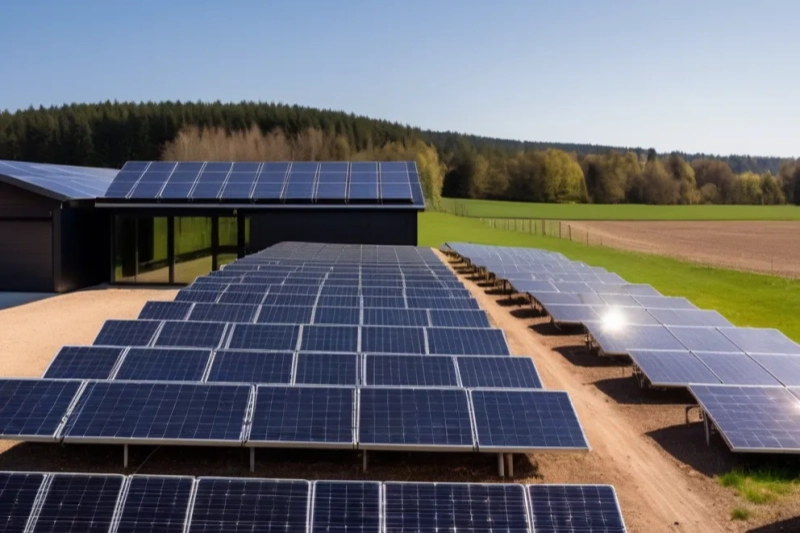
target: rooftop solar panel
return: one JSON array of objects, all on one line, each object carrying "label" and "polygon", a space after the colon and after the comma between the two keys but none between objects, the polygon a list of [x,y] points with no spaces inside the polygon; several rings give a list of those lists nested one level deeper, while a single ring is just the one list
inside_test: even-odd
[{"label": "rooftop solar panel", "polygon": [[526,390],[471,390],[471,397],[476,424],[478,449],[485,452],[526,452],[537,449],[570,450],[588,450],[589,446],[568,394],[562,391]]},{"label": "rooftop solar panel", "polygon": [[704,364],[710,368],[723,384],[734,385],[781,385],[778,381],[751,358],[743,353],[725,353],[695,352],[695,354]]},{"label": "rooftop solar panel", "polygon": [[385,528],[387,533],[412,533],[428,531],[444,531],[470,533],[526,533],[530,532],[524,490],[520,485],[498,484],[422,483],[398,483],[386,482],[385,487]]},{"label": "rooftop solar panel", "polygon": [[302,339],[300,347],[303,351],[309,351],[335,353],[337,352],[346,353],[354,353],[358,352],[359,338],[359,328],[355,326],[337,326],[315,325],[303,326],[302,335]]},{"label": "rooftop solar panel", "polygon": [[800,452],[800,400],[783,387],[764,387],[721,385],[692,385],[689,389],[719,430],[731,450],[735,452],[767,453]]},{"label": "rooftop solar panel", "polygon": [[534,532],[547,533],[626,533],[626,528],[613,487],[602,485],[555,485],[535,484],[527,487]]},{"label": "rooftop solar panel", "polygon": [[257,387],[253,418],[247,444],[251,446],[303,446],[333,448],[354,448],[353,426],[354,422],[355,390],[351,388],[329,387],[279,387],[262,385]]},{"label": "rooftop solar panel", "polygon": [[196,303],[187,320],[196,321],[229,322],[232,323],[251,323],[259,309],[257,305],[235,304],[229,304],[219,303],[215,304],[201,303]]},{"label": "rooftop solar panel", "polygon": [[38,492],[45,478],[44,474],[18,472],[0,472],[0,509],[3,519],[0,529],[5,533],[23,533],[26,529],[27,522],[33,511]]},{"label": "rooftop solar panel", "polygon": [[426,353],[425,333],[423,328],[381,327],[365,327],[361,327],[361,352],[365,353],[408,354],[416,354],[421,355]]},{"label": "rooftop solar panel", "polygon": [[112,346],[146,346],[151,343],[156,332],[162,323],[158,321],[132,320],[106,320],[94,341],[93,345]]},{"label": "rooftop solar panel", "polygon": [[[82,199],[92,199],[105,195],[118,172],[114,169],[45,164],[16,161],[0,161],[0,173],[5,181],[12,181],[14,185],[59,200]],[[123,175],[123,179],[113,192],[127,190],[128,183]]]},{"label": "rooftop solar panel", "polygon": [[479,329],[459,328],[427,328],[427,337],[430,354],[449,355],[510,355],[509,348],[502,330],[486,328]]},{"label": "rooftop solar panel", "polygon": [[17,379],[0,379],[0,438],[16,438],[29,441],[53,441],[62,421],[81,386],[80,381],[64,381]]},{"label": "rooftop solar panel", "polygon": [[742,351],[755,354],[791,354],[800,355],[800,345],[791,340],[782,333],[775,329],[753,328],[730,328],[720,328],[719,331]]},{"label": "rooftop solar panel", "polygon": [[366,372],[364,385],[385,386],[458,386],[458,378],[453,360],[449,357],[421,357],[417,355],[379,355],[375,356],[367,356],[365,366]]},{"label": "rooftop solar panel", "polygon": [[105,533],[109,531],[123,484],[124,476],[116,475],[54,474],[48,491],[44,498],[36,520],[31,531],[38,533]]},{"label": "rooftop solar panel", "polygon": [[114,378],[119,380],[158,381],[201,381],[211,354],[211,350],[181,349],[138,348],[131,348],[126,354]]},{"label": "rooftop solar panel", "polygon": [[288,384],[291,382],[294,354],[287,352],[255,352],[228,350],[220,350],[215,353],[207,381],[211,382]]},{"label": "rooftop solar panel", "polygon": [[354,386],[359,384],[359,359],[358,354],[299,353],[297,359],[295,383],[313,385],[349,385]]},{"label": "rooftop solar panel", "polygon": [[463,386],[469,388],[526,388],[531,389],[542,388],[542,383],[532,359],[528,357],[494,357],[466,356],[456,358],[460,380]]},{"label": "rooftop solar panel", "polygon": [[166,301],[147,301],[144,306],[138,317],[139,319],[162,320],[185,320],[192,307],[192,303],[188,302]]},{"label": "rooftop solar panel", "polygon": [[382,516],[380,500],[381,492],[381,484],[377,482],[343,481],[316,481],[314,485],[312,510],[311,515],[310,533],[380,533]]},{"label": "rooftop solar panel", "polygon": [[54,379],[107,379],[110,375],[124,349],[120,347],[80,346],[66,346],[61,349],[50,364],[43,377]]},{"label": "rooftop solar panel", "polygon": [[299,334],[299,326],[292,325],[240,324],[235,324],[231,333],[227,348],[236,349],[278,351],[296,351]]},{"label": "rooftop solar panel", "polygon": [[188,533],[216,533],[222,531],[229,533],[252,533],[256,532],[273,533],[290,533],[306,531],[310,493],[310,486],[307,481],[210,478],[200,478],[197,483],[196,493]]},{"label": "rooftop solar panel", "polygon": [[688,349],[692,351],[719,352],[723,352],[734,353],[741,351],[715,328],[697,327],[668,327],[669,331]]},{"label": "rooftop solar panel", "polygon": [[190,477],[168,476],[152,476],[136,475],[131,477],[120,513],[119,522],[115,533],[138,533],[142,532],[163,533],[182,533],[191,499],[194,480]]},{"label": "rooftop solar panel", "polygon": [[224,323],[211,322],[165,321],[153,345],[163,347],[185,347],[208,348],[216,348],[220,346],[227,332],[228,325]]},{"label": "rooftop solar panel", "polygon": [[654,387],[684,387],[691,383],[698,383],[719,384],[720,380],[702,361],[689,351],[659,351],[631,350],[629,354],[635,364],[644,374]]},{"label": "rooftop solar panel", "polygon": [[360,388],[358,433],[358,441],[360,449],[401,449],[462,450],[474,448],[468,402],[466,391],[462,389],[367,388]]},{"label": "rooftop solar panel", "polygon": [[154,383],[120,382],[90,382],[77,405],[64,433],[64,442],[127,443],[170,443],[236,445],[241,443],[243,425],[250,395],[250,386],[240,385]]}]

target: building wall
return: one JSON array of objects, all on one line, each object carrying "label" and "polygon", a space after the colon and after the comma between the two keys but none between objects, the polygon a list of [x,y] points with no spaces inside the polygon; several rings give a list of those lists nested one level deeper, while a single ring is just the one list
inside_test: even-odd
[{"label": "building wall", "polygon": [[309,209],[307,210],[275,210],[252,214],[250,225],[250,243],[248,253],[258,251],[283,241],[299,241],[347,244],[398,245],[417,245],[417,212],[413,210],[365,209],[333,210]]},{"label": "building wall", "polygon": [[58,237],[56,245],[56,273],[55,292],[66,292],[110,281],[110,262],[111,258],[110,241],[111,222],[109,213],[90,206],[83,207],[66,207],[58,211],[55,221],[56,233]]}]

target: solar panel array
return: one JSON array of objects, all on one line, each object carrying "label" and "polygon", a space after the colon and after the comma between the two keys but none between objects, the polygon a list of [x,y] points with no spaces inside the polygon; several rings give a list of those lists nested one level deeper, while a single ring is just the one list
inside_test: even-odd
[{"label": "solar panel array", "polygon": [[800,400],[795,387],[800,385],[800,346],[776,329],[735,327],[717,312],[699,309],[683,298],[663,297],[648,285],[628,284],[619,276],[599,268],[568,260],[560,254],[532,249],[508,248],[455,243],[449,245],[450,250],[477,268],[510,285],[515,291],[526,294],[559,325],[583,325],[590,344],[597,347],[600,354],[630,356],[641,381],[657,387],[688,387],[732,451],[800,453]]},{"label": "solar panel array", "polygon": [[0,175],[8,177],[24,188],[32,189],[45,195],[63,200],[94,199],[103,196],[110,185],[117,171],[112,169],[33,163],[17,161],[0,161]]},{"label": "solar panel array", "polygon": [[205,162],[128,161],[116,176],[105,194],[105,201],[177,203],[185,202],[272,203],[287,206],[295,205],[324,204],[339,205],[386,204],[424,209],[424,200],[415,162]]},{"label": "solar panel array", "polygon": [[[62,347],[40,380],[0,380],[0,400],[6,399],[10,423],[0,436],[62,442],[137,444],[199,444],[225,446],[516,452],[540,450],[588,450],[588,445],[568,395],[562,391],[545,391],[531,357],[512,357],[502,330],[491,328],[487,316],[454,275],[429,248],[353,246],[283,243],[196,280],[179,295],[216,293],[215,301],[147,302],[138,320],[107,320],[92,346]],[[219,303],[227,293],[261,297],[259,302]],[[460,302],[447,308],[438,304]]]},{"label": "solar panel array", "polygon": [[357,533],[409,533],[438,530],[446,531],[526,533],[551,532],[624,533],[626,530],[614,488],[606,485],[544,485],[453,483],[415,483],[356,481],[318,481],[174,476],[77,474],[0,472],[0,504],[4,511],[4,531],[60,531],[118,533],[157,531],[164,533],[201,532],[297,532],[318,533],[349,530]]}]

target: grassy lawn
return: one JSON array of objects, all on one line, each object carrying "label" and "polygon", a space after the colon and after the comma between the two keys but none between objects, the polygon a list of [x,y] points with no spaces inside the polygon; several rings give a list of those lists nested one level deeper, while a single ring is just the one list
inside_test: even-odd
[{"label": "grassy lawn", "polygon": [[601,266],[620,275],[630,282],[650,284],[665,295],[686,297],[701,308],[717,310],[737,326],[776,327],[796,341],[800,341],[800,322],[796,317],[796,310],[800,308],[800,281],[702,266],[664,257],[623,251],[602,247],[588,246],[572,241],[492,228],[483,222],[441,213],[425,212],[419,217],[419,244],[436,247],[447,241],[458,241],[509,246],[535,247],[561,252],[571,259],[583,261],[594,266]]},{"label": "grassy lawn", "polygon": [[800,206],[736,206],[714,205],[676,206],[655,206],[628,204],[612,205],[574,204],[548,204],[479,200],[443,199],[443,205],[448,212],[458,212],[461,216],[488,217],[540,218],[558,220],[791,220],[800,220]]}]

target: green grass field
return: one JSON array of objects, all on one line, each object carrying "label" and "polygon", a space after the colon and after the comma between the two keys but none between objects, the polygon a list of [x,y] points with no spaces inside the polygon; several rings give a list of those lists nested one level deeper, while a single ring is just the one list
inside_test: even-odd
[{"label": "green grass field", "polygon": [[484,222],[442,213],[424,212],[419,217],[419,245],[437,247],[448,241],[457,241],[510,246],[535,247],[561,252],[571,259],[583,261],[591,265],[604,267],[620,275],[630,282],[650,284],[665,295],[686,297],[701,308],[717,310],[737,326],[775,327],[800,343],[800,322],[796,317],[796,310],[800,308],[800,281],[776,277],[708,267],[659,256],[628,252],[602,247],[588,246],[572,241],[491,228]]},{"label": "green grass field", "polygon": [[461,216],[495,218],[505,217],[522,218],[538,218],[556,220],[747,220],[800,220],[800,206],[730,206],[726,205],[662,206],[655,206],[631,204],[607,205],[583,204],[547,204],[480,200],[442,199],[444,210],[451,213],[457,213]]}]

